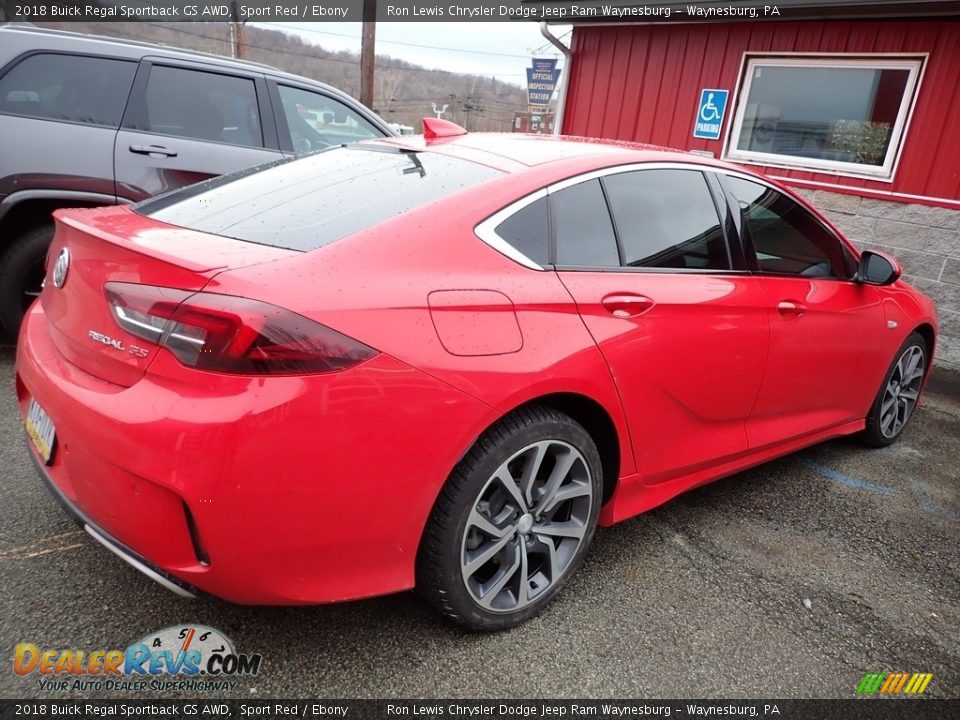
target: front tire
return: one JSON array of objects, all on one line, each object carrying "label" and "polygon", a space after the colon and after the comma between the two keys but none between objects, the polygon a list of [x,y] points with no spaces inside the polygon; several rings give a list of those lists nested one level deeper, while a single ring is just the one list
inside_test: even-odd
[{"label": "front tire", "polygon": [[39,295],[44,277],[46,255],[54,234],[54,225],[46,224],[26,231],[14,238],[0,258],[0,323],[12,339],[16,340],[23,317],[28,308]]},{"label": "front tire", "polygon": [[922,384],[927,367],[928,351],[924,338],[914,331],[905,341],[897,352],[880,388],[866,420],[866,425],[860,439],[870,447],[887,447],[898,439],[912,416],[918,402]]},{"label": "front tire", "polygon": [[502,630],[525,622],[545,608],[580,565],[594,535],[602,497],[602,467],[596,445],[585,429],[567,415],[544,406],[515,411],[485,432],[447,480],[434,507],[421,544],[417,564],[417,591],[449,618],[473,630]]}]

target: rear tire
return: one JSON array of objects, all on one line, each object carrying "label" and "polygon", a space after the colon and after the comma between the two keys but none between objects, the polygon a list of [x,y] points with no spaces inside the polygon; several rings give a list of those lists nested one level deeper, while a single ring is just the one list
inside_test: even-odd
[{"label": "rear tire", "polygon": [[899,438],[914,412],[927,368],[928,352],[924,338],[914,331],[899,348],[877,394],[866,420],[865,430],[860,434],[860,439],[865,445],[878,448],[889,446]]},{"label": "rear tire", "polygon": [[602,497],[602,467],[596,445],[585,429],[568,416],[544,406],[517,410],[486,431],[450,475],[436,502],[423,537],[417,560],[417,590],[426,600],[455,622],[474,630],[501,630],[520,624],[542,611],[572,576],[582,561],[594,535]]},{"label": "rear tire", "polygon": [[39,294],[45,273],[45,262],[48,250],[54,234],[53,224],[45,224],[28,230],[13,239],[0,258],[0,323],[12,339],[16,340],[23,317],[29,307]]}]

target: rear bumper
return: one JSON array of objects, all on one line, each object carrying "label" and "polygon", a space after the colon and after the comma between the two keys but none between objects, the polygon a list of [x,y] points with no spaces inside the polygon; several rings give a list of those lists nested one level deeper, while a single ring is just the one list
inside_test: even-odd
[{"label": "rear bumper", "polygon": [[388,356],[380,355],[347,372],[321,376],[252,378],[196,372],[180,366],[168,353],[161,352],[145,376],[128,388],[98,379],[64,359],[52,342],[42,307],[37,302],[24,320],[17,354],[17,392],[22,414],[33,397],[57,427],[53,461],[45,467],[31,445],[30,455],[62,504],[110,550],[166,586],[246,604],[310,604],[366,597],[412,588],[418,543],[438,491],[455,463],[497,414],[490,407]]},{"label": "rear bumper", "polygon": [[30,456],[38,475],[45,483],[51,493],[71,518],[92,537],[114,554],[148,577],[179,596],[187,598],[195,598],[202,592],[197,589],[167,573],[163,569],[153,565],[150,561],[124,545],[87,518],[82,511],[61,492],[47,472],[45,467],[33,452]]}]

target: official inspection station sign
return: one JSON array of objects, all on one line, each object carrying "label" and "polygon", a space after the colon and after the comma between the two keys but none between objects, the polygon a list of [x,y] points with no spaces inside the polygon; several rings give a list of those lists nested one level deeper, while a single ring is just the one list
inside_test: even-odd
[{"label": "official inspection station sign", "polygon": [[528,86],[528,105],[532,108],[542,108],[548,105],[555,89],[561,71],[556,67],[557,59],[546,59],[532,58],[532,67],[526,69]]}]

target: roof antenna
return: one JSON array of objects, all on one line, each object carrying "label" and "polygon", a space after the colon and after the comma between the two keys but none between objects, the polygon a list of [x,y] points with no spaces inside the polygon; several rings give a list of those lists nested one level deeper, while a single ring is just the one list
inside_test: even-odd
[{"label": "roof antenna", "polygon": [[462,127],[452,122],[438,118],[425,117],[422,121],[425,139],[429,140],[466,135],[467,131]]}]

